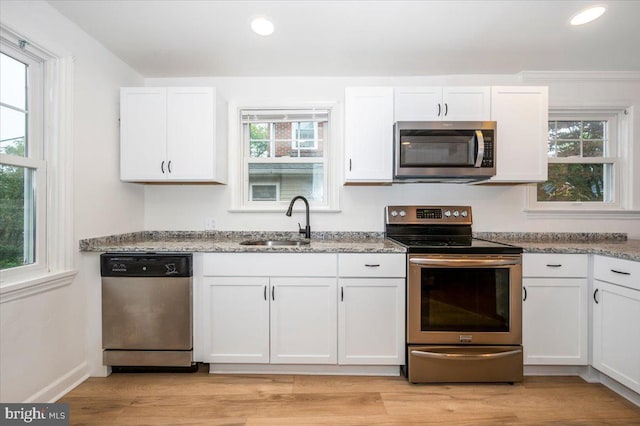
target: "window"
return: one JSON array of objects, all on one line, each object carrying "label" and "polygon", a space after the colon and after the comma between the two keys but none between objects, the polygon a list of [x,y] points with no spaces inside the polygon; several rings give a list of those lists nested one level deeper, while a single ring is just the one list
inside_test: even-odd
[{"label": "window", "polygon": [[73,268],[74,253],[72,185],[73,163],[73,111],[72,106],[73,58],[58,56],[25,40],[22,36],[0,26],[0,300],[8,300],[70,284],[76,272]]},{"label": "window", "polygon": [[43,60],[19,47],[2,43],[0,55],[0,269],[4,270],[13,268],[26,267],[36,268],[45,266],[46,174],[46,163],[44,159],[43,132]]},{"label": "window", "polygon": [[624,111],[604,111],[600,112],[551,113],[548,125],[548,178],[546,182],[536,184],[530,196],[533,205],[538,209],[598,210],[623,208],[620,195],[622,160],[620,153],[621,149],[620,124]]},{"label": "window", "polygon": [[329,124],[330,110],[325,109],[244,109],[240,111],[242,129],[243,187],[243,206],[256,209],[280,209],[296,195],[301,195],[307,198],[313,207],[324,207],[329,205],[327,194],[328,180],[327,168]]}]

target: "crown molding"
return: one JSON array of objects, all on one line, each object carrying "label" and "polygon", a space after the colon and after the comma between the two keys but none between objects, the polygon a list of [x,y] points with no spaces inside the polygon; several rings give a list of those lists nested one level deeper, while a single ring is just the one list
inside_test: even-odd
[{"label": "crown molding", "polygon": [[518,77],[522,83],[538,82],[561,81],[631,81],[640,80],[640,72],[636,71],[523,71],[518,74]]}]

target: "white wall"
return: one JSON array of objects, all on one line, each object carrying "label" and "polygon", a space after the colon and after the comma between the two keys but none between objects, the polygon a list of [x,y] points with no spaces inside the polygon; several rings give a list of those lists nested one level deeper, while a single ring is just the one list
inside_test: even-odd
[{"label": "white wall", "polygon": [[[335,213],[314,213],[311,217],[312,230],[369,231],[383,231],[383,206],[390,204],[460,204],[473,206],[475,232],[499,231],[580,232],[626,232],[631,237],[640,238],[640,226],[638,218],[628,218],[598,216],[584,219],[568,216],[531,215],[526,213],[526,185],[503,185],[406,184],[389,186],[341,186],[339,196],[341,212]],[[334,101],[343,104],[345,86],[476,85],[549,85],[550,106],[634,106],[635,122],[640,123],[640,80],[608,80],[581,73],[576,80],[561,74],[550,74],[552,79],[533,73],[523,81],[520,75],[475,75],[465,76],[361,78],[210,78],[146,79],[148,86],[179,85],[210,85],[216,87],[219,94],[232,104],[246,107],[259,102]],[[304,217],[288,218],[282,213],[247,213],[229,212],[232,188],[238,182],[230,181],[228,186],[146,186],[145,191],[145,229],[150,230],[195,230],[204,229],[205,218],[215,218],[217,229],[228,230],[295,230]],[[635,128],[635,150],[629,154],[635,157],[636,168],[640,171],[640,124]],[[640,209],[640,183],[635,183],[636,209]],[[342,117],[334,117],[333,124],[339,126],[338,134],[342,135]],[[238,141],[230,140],[229,151],[233,150]],[[640,172],[636,172],[633,181],[640,181]]]},{"label": "white wall", "polygon": [[[73,139],[62,143],[73,143],[74,244],[81,238],[133,231],[142,229],[144,215],[143,186],[119,183],[118,174],[118,148],[119,86],[139,85],[144,82],[139,75],[51,7],[48,3],[40,1],[1,1],[0,6],[0,22],[11,30],[23,36],[32,43],[63,57],[74,56],[73,76]],[[86,294],[96,290],[96,283],[81,271],[72,284],[42,293],[2,303],[0,310],[0,398],[3,402],[50,401],[63,392],[77,380],[88,374],[87,353],[87,318],[95,309],[87,310]],[[77,268],[81,267],[78,253],[74,262]]]}]

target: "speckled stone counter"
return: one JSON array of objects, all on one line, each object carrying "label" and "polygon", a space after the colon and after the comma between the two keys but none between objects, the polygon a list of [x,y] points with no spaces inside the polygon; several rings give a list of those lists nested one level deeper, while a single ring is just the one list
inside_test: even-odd
[{"label": "speckled stone counter", "polygon": [[612,233],[474,233],[474,237],[494,241],[516,245],[522,247],[525,253],[572,253],[595,254],[636,261],[640,261],[640,240],[632,239],[628,240],[626,234]]},{"label": "speckled stone counter", "polygon": [[[375,253],[405,253],[405,248],[385,239],[383,233],[351,232],[312,232],[311,244],[304,246],[285,246],[273,247],[240,245],[240,241],[266,239],[280,240],[285,239],[302,240],[297,233],[287,232],[192,231],[143,231],[133,233],[116,235],[90,239],[80,240],[80,250],[91,252],[125,251],[138,252],[156,251],[171,252],[291,252],[310,253],[314,252]],[[628,240],[626,234],[612,233],[523,233],[483,232],[474,233],[474,237],[498,242],[502,242],[522,247],[525,253],[573,253],[596,254],[636,261],[640,261],[640,240]]]},{"label": "speckled stone counter", "polygon": [[298,233],[281,232],[190,231],[144,231],[83,240],[80,240],[80,251],[100,252],[216,252],[290,252],[311,253],[315,252],[356,253],[402,253],[406,251],[403,247],[385,239],[383,233],[345,232],[313,232],[310,245],[296,246],[281,246],[273,247],[240,245],[241,241],[254,240],[303,240]]}]

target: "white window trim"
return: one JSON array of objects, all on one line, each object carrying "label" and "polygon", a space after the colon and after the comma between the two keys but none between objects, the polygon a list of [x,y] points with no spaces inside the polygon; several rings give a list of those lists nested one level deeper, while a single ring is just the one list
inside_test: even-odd
[{"label": "white window trim", "polygon": [[40,209],[45,216],[44,243],[40,245],[45,252],[42,258],[46,261],[37,268],[19,267],[0,271],[0,303],[51,289],[52,285],[57,286],[70,284],[77,272],[74,268],[73,209],[73,71],[74,58],[52,52],[41,46],[36,46],[28,42],[28,38],[2,25],[0,29],[0,37],[3,44],[11,46],[19,46],[21,40],[27,40],[25,49],[37,57],[43,58],[44,73],[43,84],[45,90],[43,107],[44,121],[43,137],[44,157],[46,161],[46,209]]},{"label": "white window trim", "polygon": [[[340,118],[342,116],[340,106],[337,101],[307,101],[249,100],[242,101],[230,100],[228,106],[229,147],[241,147],[234,149],[229,149],[229,185],[231,192],[231,208],[227,210],[232,213],[248,213],[285,212],[289,202],[281,202],[277,205],[268,206],[251,204],[244,200],[248,200],[248,190],[245,184],[248,180],[248,169],[245,165],[244,149],[241,145],[243,140],[243,132],[240,114],[242,110],[261,108],[270,109],[305,109],[314,108],[330,110],[330,121],[328,132],[324,139],[332,141],[324,147],[326,151],[324,171],[326,204],[320,205],[310,202],[310,210],[314,212],[329,213],[340,212],[339,205],[339,184],[341,178],[338,174],[341,155],[339,148],[341,123]],[[308,159],[301,158],[297,161],[319,162],[312,158]],[[261,161],[274,161],[275,159],[266,158]],[[254,163],[259,159],[253,159]]]},{"label": "white window trim", "polygon": [[636,218],[638,212],[631,210],[633,203],[631,182],[632,178],[633,160],[629,154],[632,137],[632,127],[630,123],[633,116],[633,107],[623,106],[581,105],[583,106],[555,107],[549,109],[549,120],[602,118],[615,116],[617,122],[615,128],[610,130],[616,133],[617,143],[615,157],[586,157],[582,158],[557,160],[552,158],[548,159],[549,163],[562,162],[593,163],[612,163],[617,169],[612,184],[614,201],[609,203],[605,202],[537,202],[537,183],[527,185],[527,207],[525,211],[528,215],[548,218],[553,217],[563,217],[570,215],[598,218],[605,214],[619,213],[618,218],[626,215],[632,218]]}]

